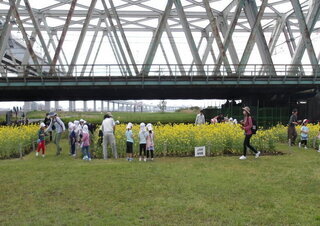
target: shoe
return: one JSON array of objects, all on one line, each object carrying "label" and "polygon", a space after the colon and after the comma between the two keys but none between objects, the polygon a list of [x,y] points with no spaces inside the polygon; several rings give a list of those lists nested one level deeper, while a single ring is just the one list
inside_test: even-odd
[{"label": "shoe", "polygon": [[36,151],[36,158],[39,154],[38,151],[37,153]]},{"label": "shoe", "polygon": [[72,157],[76,157],[76,154],[73,154]]},{"label": "shoe", "polygon": [[308,149],[306,145],[304,148],[304,149]]},{"label": "shoe", "polygon": [[319,152],[320,154],[320,149],[316,152]]},{"label": "shoe", "polygon": [[243,155],[238,159],[242,160],[246,160],[247,159],[246,156]]},{"label": "shoe", "polygon": [[261,152],[259,151],[255,154],[255,158],[258,158],[259,157]]},{"label": "shoe", "polygon": [[91,161],[91,158],[88,158],[88,161]]},{"label": "shoe", "polygon": [[142,161],[142,158],[140,156],[139,161]]},{"label": "shoe", "polygon": [[43,159],[45,156],[46,155],[42,155]]},{"label": "shoe", "polygon": [[301,148],[301,142],[299,142],[299,148]]},{"label": "shoe", "polygon": [[148,159],[144,158],[144,162],[148,161],[146,160]]},{"label": "shoe", "polygon": [[88,158],[88,156],[84,156],[83,159],[83,160],[87,160]]},{"label": "shoe", "polygon": [[151,158],[151,162],[152,161],[155,159]]}]

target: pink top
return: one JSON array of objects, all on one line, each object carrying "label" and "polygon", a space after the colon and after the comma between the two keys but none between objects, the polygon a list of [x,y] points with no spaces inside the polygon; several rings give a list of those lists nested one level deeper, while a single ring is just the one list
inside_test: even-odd
[{"label": "pink top", "polygon": [[251,129],[253,125],[252,123],[252,119],[250,115],[249,117],[245,117],[244,120],[244,125],[243,129],[245,130],[245,134],[247,135],[251,135],[252,133]]},{"label": "pink top", "polygon": [[154,146],[154,133],[153,131],[150,135],[149,131],[148,134],[146,141],[146,147],[148,148],[152,146]]},{"label": "pink top", "polygon": [[84,148],[85,147],[90,146],[90,141],[89,134],[87,133],[83,133],[82,140]]}]

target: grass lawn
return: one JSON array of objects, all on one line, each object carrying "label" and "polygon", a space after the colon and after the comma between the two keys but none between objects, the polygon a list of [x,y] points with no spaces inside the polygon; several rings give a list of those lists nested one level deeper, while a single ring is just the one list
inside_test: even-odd
[{"label": "grass lawn", "polygon": [[[148,123],[155,123],[159,122],[164,123],[194,123],[196,117],[196,113],[174,112],[167,113],[169,112],[162,113],[158,112],[154,113],[140,112],[112,112],[114,119],[124,123],[130,122],[135,123],[145,122]],[[75,120],[76,119],[78,120],[82,118],[89,122],[94,123],[101,123],[103,119],[103,113],[95,112],[58,112],[59,116],[66,122]],[[45,115],[45,111],[34,111],[32,112],[28,112],[27,117],[30,119],[42,119]]]},{"label": "grass lawn", "polygon": [[[295,148],[292,154],[273,156],[264,156],[255,160],[251,155],[247,161],[241,161],[236,157],[186,158],[156,158],[154,162],[127,162],[123,159],[115,160],[94,160],[90,162],[70,158],[65,151],[58,157],[54,156],[54,146],[50,143],[46,158],[40,157],[36,158],[33,152],[22,160],[0,160],[1,180],[0,195],[0,225],[7,225],[126,225],[320,225],[320,154],[312,150],[299,150]],[[279,145],[278,149],[284,151],[288,149],[285,145]],[[63,146],[67,147],[65,139]]]}]

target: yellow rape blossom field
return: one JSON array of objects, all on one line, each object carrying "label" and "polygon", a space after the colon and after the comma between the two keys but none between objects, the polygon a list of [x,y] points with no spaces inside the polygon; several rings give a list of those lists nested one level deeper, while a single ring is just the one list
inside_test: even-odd
[{"label": "yellow rape blossom field", "polygon": [[31,150],[32,145],[32,141],[33,142],[37,140],[37,131],[39,130],[39,126],[37,125],[30,125],[28,126],[22,126],[16,127],[10,126],[0,127],[0,158],[7,158],[19,156],[20,149],[21,147],[22,152],[25,153]]},{"label": "yellow rape blossom field", "polygon": [[[160,124],[152,126],[155,133],[155,152],[157,156],[192,156],[194,153],[194,147],[201,146],[206,146],[207,156],[227,154],[241,154],[243,149],[243,141],[244,135],[240,125],[226,124],[221,124],[196,126],[192,124],[184,124],[164,125]],[[0,158],[4,158],[17,157],[21,148],[23,153],[28,153],[32,148],[32,143],[37,140],[38,125],[28,125],[30,126],[10,127],[0,127]],[[277,143],[287,143],[287,129],[284,125],[279,125],[265,130],[260,129],[252,139],[252,143],[257,149],[266,153],[273,153],[277,152],[276,147]],[[125,134],[125,124],[121,124],[116,127],[116,135],[117,149],[120,156],[125,156],[126,143]],[[92,138],[93,140],[92,150],[94,155],[98,158],[102,157],[101,139],[98,135],[99,131],[97,130]],[[139,146],[139,125],[133,126],[134,140],[134,153],[138,156]],[[307,145],[312,146],[314,137],[318,135],[320,129],[320,125],[312,125],[308,125],[310,130],[309,137],[310,143]],[[298,137],[298,141],[301,127],[297,126]]]},{"label": "yellow rape blossom field", "polygon": [[[157,125],[153,127],[155,134],[155,152],[157,156],[190,156],[194,154],[194,147],[201,146],[206,146],[207,155],[238,154],[242,153],[243,149],[244,132],[239,125],[227,124],[221,124],[196,126],[192,124]],[[276,144],[280,142],[283,143],[287,142],[287,126],[279,125],[269,129],[263,130],[258,130],[257,134],[253,135],[252,143],[257,149],[266,153],[273,153],[277,152],[276,148]],[[124,156],[126,147],[125,130],[126,125],[118,125],[116,129],[116,133],[117,149],[120,156]],[[133,128],[134,140],[134,151],[137,156],[139,149],[139,125],[135,125]],[[102,156],[101,139],[99,141],[98,131],[95,132],[95,154],[98,158]],[[320,125],[308,125],[310,132],[310,141],[319,133]],[[300,125],[296,128],[299,135],[300,133]],[[313,142],[309,142],[310,147]]]}]

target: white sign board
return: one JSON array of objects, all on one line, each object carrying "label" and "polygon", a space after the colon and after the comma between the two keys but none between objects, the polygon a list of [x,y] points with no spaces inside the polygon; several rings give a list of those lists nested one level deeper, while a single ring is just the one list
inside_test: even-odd
[{"label": "white sign board", "polygon": [[205,146],[200,146],[202,147],[195,147],[195,157],[201,157],[205,156]]}]

